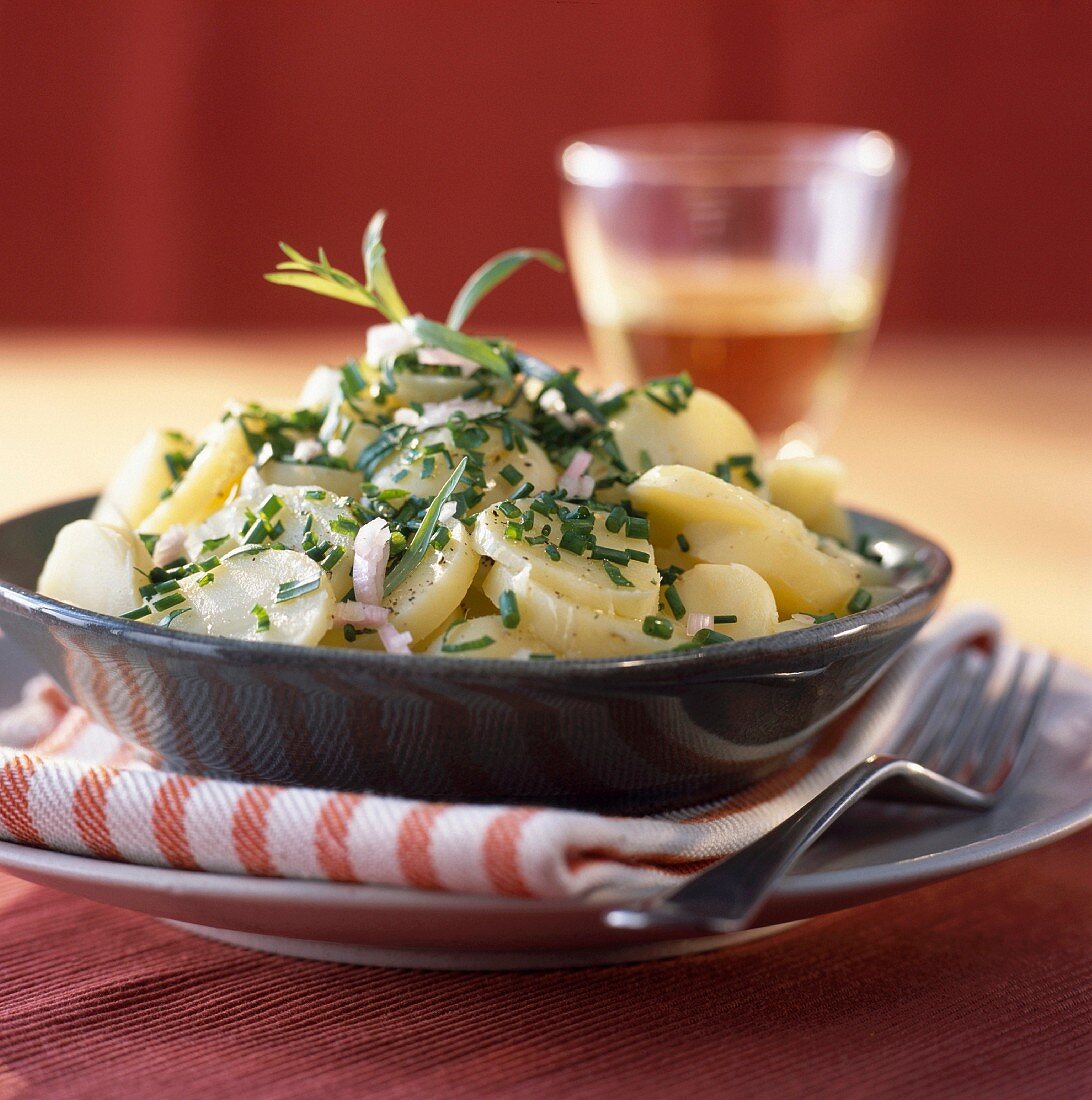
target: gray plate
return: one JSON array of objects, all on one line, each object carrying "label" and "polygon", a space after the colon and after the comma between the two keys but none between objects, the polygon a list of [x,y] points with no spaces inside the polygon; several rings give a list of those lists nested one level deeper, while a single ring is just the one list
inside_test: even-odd
[{"label": "gray plate", "polygon": [[[599,918],[610,897],[535,901],[467,896],[390,887],[252,878],[128,865],[0,843],[0,866],[16,876],[85,897],[164,918],[195,932],[244,946],[304,957],[365,964],[467,969],[536,968],[623,962],[709,950],[779,930],[784,924],[896,894],[1042,846],[1092,822],[1092,770],[1087,722],[1057,725],[1038,745],[1026,772],[1001,804],[988,814],[863,803],[817,844],[797,869],[787,877],[758,920],[758,928],[736,936],[682,940],[606,928]],[[33,670],[10,642],[0,638],[0,706],[15,701],[20,685]],[[1062,706],[1065,694],[1087,690],[1087,676],[1067,667],[1059,675],[1054,707]]]}]

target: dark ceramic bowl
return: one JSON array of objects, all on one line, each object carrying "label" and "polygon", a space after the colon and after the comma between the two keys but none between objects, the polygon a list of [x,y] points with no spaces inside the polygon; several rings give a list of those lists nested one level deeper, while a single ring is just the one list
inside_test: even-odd
[{"label": "dark ceramic bowl", "polygon": [[825,723],[850,704],[907,644],[936,608],[951,572],[947,555],[934,544],[889,522],[858,514],[857,525],[885,542],[885,561],[895,568],[903,594],[857,615],[793,632],[694,651],[648,657],[525,663],[326,650],[184,635],[86,611],[37,595],[32,587],[59,528],[89,513],[90,499],[53,506],[0,524],[0,627],[95,717],[118,734],[159,754],[169,768],[208,776],[386,793],[428,800],[547,804],[617,813],[647,813],[715,799],[768,774],[812,741]]}]

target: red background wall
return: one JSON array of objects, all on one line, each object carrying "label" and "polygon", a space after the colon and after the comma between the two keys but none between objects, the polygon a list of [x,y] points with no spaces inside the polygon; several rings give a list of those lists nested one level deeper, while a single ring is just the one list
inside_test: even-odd
[{"label": "red background wall", "polygon": [[[670,0],[482,0],[459,2],[95,0],[0,0],[0,247],[4,260],[0,325],[270,326],[346,321],[348,307],[265,285],[280,237],[310,252],[323,243],[337,263],[356,268],[360,232],[373,209],[388,206],[391,262],[411,307],[440,314],[464,276],[489,253],[516,244],[560,246],[552,154],[561,138],[587,127],[637,121],[726,118],[832,122],[885,129],[906,143],[912,160],[903,228],[887,315],[888,326],[1079,326],[1088,320],[1089,95],[1087,65],[1092,7],[1083,0]],[[483,323],[565,324],[576,317],[566,282],[537,269],[510,284],[479,313]]]}]

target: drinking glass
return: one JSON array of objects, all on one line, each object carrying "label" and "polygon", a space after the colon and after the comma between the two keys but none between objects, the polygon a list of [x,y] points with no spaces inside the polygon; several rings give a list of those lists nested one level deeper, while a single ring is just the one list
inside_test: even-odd
[{"label": "drinking glass", "polygon": [[706,124],[618,128],[572,139],[560,152],[563,227],[580,306],[598,362],[611,374],[629,382],[688,371],[697,385],[713,390],[737,407],[764,438],[816,439],[830,428],[843,402],[848,383],[869,349],[887,279],[894,209],[904,161],[894,141],[877,131],[771,124]]}]

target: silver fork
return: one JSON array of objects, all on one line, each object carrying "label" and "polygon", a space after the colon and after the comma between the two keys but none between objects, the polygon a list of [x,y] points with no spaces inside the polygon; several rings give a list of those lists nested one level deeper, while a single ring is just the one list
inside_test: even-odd
[{"label": "silver fork", "polygon": [[924,700],[892,755],[874,755],[855,766],[785,821],[747,847],[716,864],[674,890],[628,907],[609,910],[604,919],[613,927],[635,929],[670,926],[724,933],[746,928],[773,887],[822,833],[859,799],[869,794],[890,799],[982,810],[991,808],[1028,758],[1056,664],[1054,657],[1046,658],[1037,672],[1032,672],[1029,655],[1022,651],[991,696],[989,689],[997,667],[997,649],[987,652],[963,650]]}]

